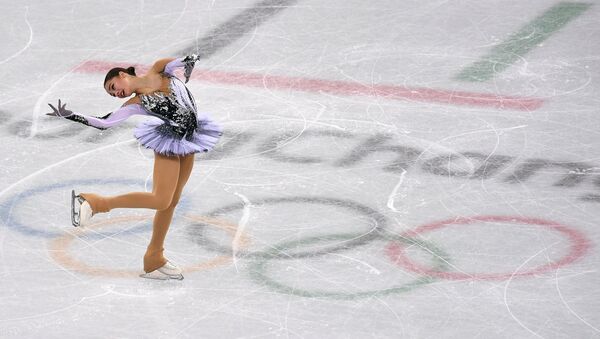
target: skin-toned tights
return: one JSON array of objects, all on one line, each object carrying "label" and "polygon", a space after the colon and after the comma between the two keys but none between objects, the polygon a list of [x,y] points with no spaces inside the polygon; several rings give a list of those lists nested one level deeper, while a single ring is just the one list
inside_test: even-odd
[{"label": "skin-toned tights", "polygon": [[166,156],[155,153],[155,158],[153,172],[153,187],[152,192],[134,192],[116,196],[108,197],[90,193],[79,194],[89,202],[94,214],[106,212],[116,208],[147,208],[156,210],[153,222],[153,231],[151,240],[144,257],[144,272],[151,272],[164,265],[167,260],[163,257],[164,247],[164,241],[176,207],[192,170],[194,162],[194,154],[183,156]]}]

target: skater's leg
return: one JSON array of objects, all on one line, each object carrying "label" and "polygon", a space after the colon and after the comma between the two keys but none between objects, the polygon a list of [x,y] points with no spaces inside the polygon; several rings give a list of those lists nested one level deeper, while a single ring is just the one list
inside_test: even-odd
[{"label": "skater's leg", "polygon": [[178,157],[165,156],[155,153],[155,157],[153,175],[153,189],[151,193],[147,192],[134,192],[112,197],[106,197],[90,193],[81,193],[80,195],[89,202],[94,213],[107,212],[115,208],[146,208],[158,210],[169,208],[177,184],[180,162]]},{"label": "skater's leg", "polygon": [[180,157],[180,163],[177,184],[170,204],[168,208],[156,212],[153,223],[153,231],[151,240],[144,257],[144,271],[149,272],[153,271],[165,264],[166,260],[163,255],[164,249],[164,241],[168,230],[176,207],[178,203],[185,185],[187,182],[193,167],[194,161],[194,154]]}]

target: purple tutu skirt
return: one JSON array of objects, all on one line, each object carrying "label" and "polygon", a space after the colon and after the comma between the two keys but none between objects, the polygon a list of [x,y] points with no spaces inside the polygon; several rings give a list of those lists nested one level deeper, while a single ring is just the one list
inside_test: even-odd
[{"label": "purple tutu skirt", "polygon": [[222,127],[209,119],[201,120],[197,120],[197,127],[189,141],[187,136],[181,139],[160,132],[160,126],[166,123],[159,119],[151,119],[140,124],[134,131],[134,135],[144,147],[151,149],[160,154],[170,156],[181,156],[201,152],[206,152],[211,151],[222,135]]}]

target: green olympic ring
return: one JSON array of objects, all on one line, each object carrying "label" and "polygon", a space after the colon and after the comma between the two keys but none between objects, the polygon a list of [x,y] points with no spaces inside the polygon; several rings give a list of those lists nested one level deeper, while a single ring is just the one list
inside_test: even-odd
[{"label": "green olympic ring", "polygon": [[[280,257],[283,250],[321,241],[336,240],[345,240],[357,238],[360,234],[353,233],[351,234],[337,234],[325,236],[317,236],[281,243],[273,247],[267,251],[268,254],[253,261],[249,266],[250,276],[252,280],[259,284],[267,286],[273,290],[280,293],[310,298],[327,298],[345,300],[350,300],[368,297],[376,297],[407,292],[423,285],[428,284],[436,280],[436,278],[427,276],[422,276],[410,282],[401,285],[383,289],[376,290],[345,293],[341,292],[320,291],[316,290],[310,291],[288,286],[276,281],[267,275],[268,269],[268,265],[279,253]],[[397,241],[403,242],[410,245],[414,245],[432,255],[432,268],[440,271],[448,268],[448,257],[446,253],[429,243],[422,240],[418,240],[397,235],[390,235],[379,238],[384,240]]]}]

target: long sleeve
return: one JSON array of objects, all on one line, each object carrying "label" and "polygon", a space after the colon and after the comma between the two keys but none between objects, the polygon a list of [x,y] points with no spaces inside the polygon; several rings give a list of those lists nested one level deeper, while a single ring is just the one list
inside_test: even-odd
[{"label": "long sleeve", "polygon": [[169,75],[174,76],[174,71],[178,68],[186,67],[191,67],[193,68],[195,61],[196,63],[196,58],[193,56],[186,56],[184,57],[175,59],[167,64],[164,69],[164,73]]},{"label": "long sleeve", "polygon": [[137,104],[133,104],[124,106],[102,117],[85,116],[78,113],[73,113],[72,115],[65,117],[66,119],[81,123],[85,125],[97,128],[103,130],[112,127],[121,123],[128,119],[130,116],[138,114],[139,115],[147,115],[148,113],[143,109],[141,105]]}]

